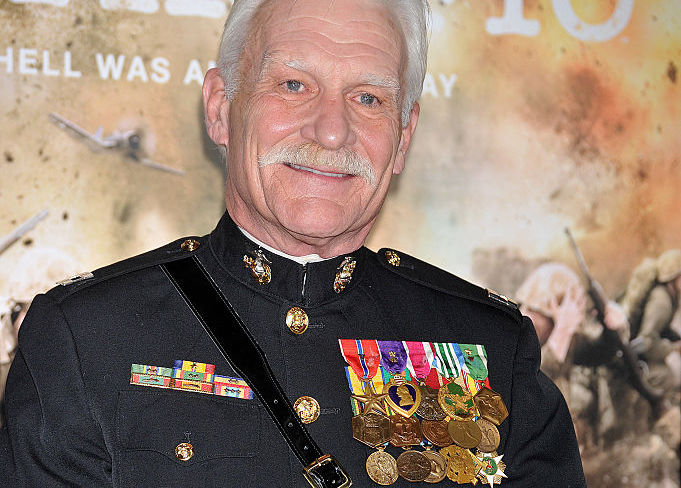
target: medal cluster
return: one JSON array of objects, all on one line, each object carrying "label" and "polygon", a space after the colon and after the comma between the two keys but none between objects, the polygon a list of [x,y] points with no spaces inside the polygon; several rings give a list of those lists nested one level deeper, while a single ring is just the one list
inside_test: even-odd
[{"label": "medal cluster", "polygon": [[[353,438],[378,450],[370,455],[366,462],[366,470],[372,480],[381,485],[392,485],[400,477],[412,482],[437,483],[447,478],[458,484],[483,482],[491,485],[500,483],[505,465],[496,452],[501,439],[497,427],[507,417],[507,411],[499,395],[485,387],[472,396],[457,382],[450,383],[437,390],[425,385],[406,380],[404,376],[395,375],[380,393],[375,392],[370,381],[364,380],[366,395],[351,395],[363,404],[362,412],[352,419]],[[396,459],[384,449],[389,445],[402,448],[404,452]],[[398,402],[391,398],[391,390],[395,390]],[[387,407],[396,413],[388,415]],[[425,450],[416,450],[419,445]],[[403,387],[402,396],[398,392]]]},{"label": "medal cluster", "polygon": [[[354,439],[375,449],[366,462],[366,469],[370,478],[379,485],[391,485],[401,478],[411,482],[437,483],[447,478],[457,484],[500,484],[506,466],[496,451],[500,443],[499,425],[507,418],[508,412],[500,395],[492,390],[489,385],[486,353],[483,346],[469,344],[359,340],[341,340],[340,347],[348,366],[347,373],[355,415],[352,419],[352,431]],[[388,446],[404,449],[397,459],[386,450]]]}]

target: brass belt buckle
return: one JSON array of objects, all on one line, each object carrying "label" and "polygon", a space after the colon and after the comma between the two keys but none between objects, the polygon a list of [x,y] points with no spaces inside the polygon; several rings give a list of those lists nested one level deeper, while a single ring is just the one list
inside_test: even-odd
[{"label": "brass belt buckle", "polygon": [[310,485],[316,488],[347,488],[352,485],[352,481],[341,465],[337,462],[333,456],[327,454],[318,458],[305,468],[303,474]]}]

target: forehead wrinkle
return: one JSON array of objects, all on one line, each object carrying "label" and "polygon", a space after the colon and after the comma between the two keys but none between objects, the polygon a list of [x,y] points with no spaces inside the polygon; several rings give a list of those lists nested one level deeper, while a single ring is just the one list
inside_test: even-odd
[{"label": "forehead wrinkle", "polygon": [[[392,53],[387,50],[383,47],[378,47],[372,43],[354,40],[338,40],[320,32],[313,32],[314,35],[322,37],[332,44],[346,48],[352,47],[353,50],[345,49],[346,52],[341,53],[335,52],[324,46],[319,46],[319,50],[322,51],[328,55],[342,60],[343,59],[352,58],[356,56],[355,51],[359,48],[367,48],[373,51],[378,51],[384,57],[392,57]],[[397,61],[399,64],[402,53],[398,53]],[[389,40],[385,35],[384,39]]]}]

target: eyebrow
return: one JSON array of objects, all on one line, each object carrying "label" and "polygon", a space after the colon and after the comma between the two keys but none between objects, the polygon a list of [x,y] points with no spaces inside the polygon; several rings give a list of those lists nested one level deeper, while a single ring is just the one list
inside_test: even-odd
[{"label": "eyebrow", "polygon": [[[399,80],[393,76],[385,75],[381,75],[374,73],[366,73],[361,76],[360,84],[365,84],[380,87],[387,88],[399,95],[401,88]],[[288,59],[281,62],[282,64],[293,69],[305,72],[312,72],[315,68],[305,61],[298,59]],[[260,79],[268,69],[273,65],[279,63],[280,61],[274,58],[272,52],[267,52],[263,54],[260,73]]]}]

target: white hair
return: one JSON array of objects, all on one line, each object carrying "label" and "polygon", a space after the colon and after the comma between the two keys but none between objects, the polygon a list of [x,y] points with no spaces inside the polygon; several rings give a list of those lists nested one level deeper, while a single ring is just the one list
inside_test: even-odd
[{"label": "white hair", "polygon": [[[401,120],[403,127],[408,124],[412,107],[421,94],[426,70],[428,41],[427,29],[430,23],[430,10],[427,0],[374,0],[384,3],[393,14],[401,27],[407,53],[407,65],[404,77],[404,93]],[[240,85],[240,62],[247,38],[252,27],[252,21],[260,6],[265,0],[235,0],[226,21],[220,44],[217,64],[225,84],[225,94],[229,100],[233,100]]]}]

